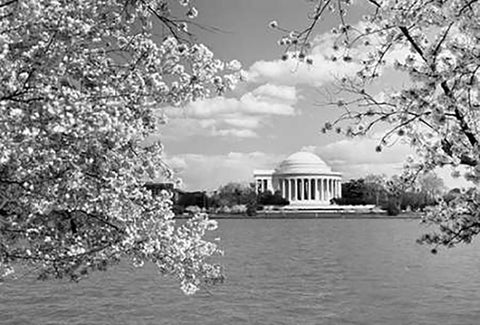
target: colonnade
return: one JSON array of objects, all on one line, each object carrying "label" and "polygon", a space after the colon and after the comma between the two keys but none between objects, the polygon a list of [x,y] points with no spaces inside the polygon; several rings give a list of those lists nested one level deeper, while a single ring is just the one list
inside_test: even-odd
[{"label": "colonnade", "polygon": [[341,197],[341,180],[334,178],[322,178],[318,177],[312,178],[307,178],[293,177],[291,178],[286,178],[278,179],[280,189],[282,196],[291,202],[298,201],[324,201],[328,202],[334,198]]},{"label": "colonnade", "polygon": [[268,190],[272,191],[272,186],[271,177],[269,178],[259,178],[255,181],[257,181],[257,193],[260,193],[265,192]]}]

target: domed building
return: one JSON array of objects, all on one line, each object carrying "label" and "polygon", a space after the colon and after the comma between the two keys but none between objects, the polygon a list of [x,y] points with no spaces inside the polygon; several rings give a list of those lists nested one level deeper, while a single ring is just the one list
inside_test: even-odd
[{"label": "domed building", "polygon": [[291,208],[314,208],[329,205],[332,198],[341,198],[341,174],[332,171],[330,167],[318,156],[309,152],[301,151],[293,154],[280,163],[276,169],[272,170],[255,170],[254,175],[257,186],[257,192],[271,191],[273,193],[279,191],[283,198],[289,200]]}]

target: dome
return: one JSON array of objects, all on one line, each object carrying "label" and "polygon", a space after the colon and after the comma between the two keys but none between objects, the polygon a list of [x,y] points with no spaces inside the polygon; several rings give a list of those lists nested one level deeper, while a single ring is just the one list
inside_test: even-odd
[{"label": "dome", "polygon": [[319,174],[332,173],[331,169],[323,160],[313,153],[304,151],[300,151],[293,154],[280,163],[275,172],[278,174]]}]

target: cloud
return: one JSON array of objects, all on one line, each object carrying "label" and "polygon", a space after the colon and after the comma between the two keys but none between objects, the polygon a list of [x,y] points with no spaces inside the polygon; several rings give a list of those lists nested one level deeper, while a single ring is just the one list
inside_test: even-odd
[{"label": "cloud", "polygon": [[192,154],[187,153],[173,156],[166,159],[168,164],[176,171],[176,176],[181,178],[183,183],[183,188],[187,190],[214,190],[230,182],[253,182],[253,169],[266,169],[275,167],[284,157],[280,155],[257,152],[231,152],[226,154],[214,155]]},{"label": "cloud", "polygon": [[326,57],[325,54],[311,55],[314,62],[312,65],[300,64],[294,59],[289,59],[285,61],[280,60],[266,61],[261,60],[254,63],[250,68],[248,72],[248,78],[249,82],[256,83],[268,82],[285,85],[308,85],[314,87],[318,87],[330,83],[343,76],[353,76],[361,67],[355,63],[333,62]]},{"label": "cloud", "polygon": [[[182,154],[167,158],[168,161],[183,181],[185,190],[213,190],[229,182],[248,182],[253,181],[253,169],[273,169],[291,153],[278,154],[259,152],[231,152],[227,154],[208,155],[198,154]],[[322,146],[306,146],[301,150],[307,150],[315,153],[321,157],[334,171],[342,173],[344,181],[354,178],[360,178],[370,174],[384,174],[391,175],[400,173],[405,159],[408,155],[412,154],[412,150],[407,145],[400,145],[388,148],[380,153],[375,152],[375,147],[378,143],[377,139],[367,138],[354,138],[341,140]]]},{"label": "cloud", "polygon": [[[247,73],[249,82],[256,83],[263,83],[267,82],[284,85],[305,85],[313,87],[318,87],[323,86],[343,77],[354,77],[358,71],[362,69],[362,61],[367,59],[369,51],[380,47],[380,40],[376,37],[371,35],[369,39],[370,45],[366,46],[362,42],[358,42],[346,52],[342,49],[338,50],[334,49],[334,46],[337,41],[337,36],[329,32],[321,34],[314,38],[312,48],[309,57],[313,60],[313,64],[299,63],[297,59],[291,57],[293,53],[289,53],[290,57],[285,61],[279,59],[270,61],[262,60],[258,61],[251,65]],[[408,47],[398,47],[391,47],[391,51],[385,58],[386,63],[379,68],[384,69],[392,66],[396,60],[403,61],[407,55],[411,53]],[[352,30],[364,30],[368,25],[364,22],[360,22],[353,27]],[[348,62],[343,61],[346,54],[352,59]],[[335,61],[331,60],[334,56]]]},{"label": "cloud", "polygon": [[354,62],[345,62],[342,60],[332,61],[331,57],[337,54],[333,49],[335,39],[329,32],[316,37],[309,57],[313,60],[312,66],[304,63],[299,63],[297,59],[291,57],[285,61],[281,60],[273,60],[269,61],[261,60],[254,63],[249,69],[247,73],[248,81],[254,83],[263,83],[267,82],[285,85],[306,85],[314,87],[318,87],[330,83],[343,76],[352,76],[362,67]]},{"label": "cloud", "polygon": [[[351,179],[364,177],[369,174],[385,174],[388,176],[401,173],[407,156],[411,155],[414,156],[414,149],[407,145],[399,143],[389,147],[385,147],[380,153],[375,152],[375,148],[378,143],[378,134],[370,138],[360,137],[349,139],[345,139],[331,143],[321,147],[309,146],[304,147],[317,154],[335,170],[341,172],[344,181]],[[452,170],[449,166],[442,168],[438,168],[434,171],[444,180],[445,185],[449,188],[460,187],[470,187],[474,184],[467,182],[463,177],[457,178],[451,177]]]},{"label": "cloud", "polygon": [[[278,154],[259,152],[231,152],[226,154],[208,155],[187,153],[166,157],[167,164],[175,171],[175,177],[180,177],[183,183],[182,188],[189,191],[200,190],[212,191],[229,182],[240,182],[247,183],[253,181],[253,169],[273,169],[290,154]],[[373,150],[376,143],[375,139],[359,138],[338,141],[322,147],[309,146],[303,149],[314,150],[334,171],[341,172],[344,182],[350,179],[364,177],[369,174],[385,174],[389,176],[400,173],[403,165],[404,160],[411,151],[407,146],[402,146],[387,148],[381,153],[377,153]],[[446,186],[451,187],[473,186],[462,178],[454,179],[450,176],[451,171],[446,167],[445,169],[436,171],[445,181]]]},{"label": "cloud", "polygon": [[290,86],[275,85],[267,83],[256,88],[252,91],[246,93],[239,98],[228,98],[220,96],[192,102],[183,108],[177,108],[169,107],[165,109],[167,116],[175,118],[184,117],[199,119],[209,119],[227,116],[234,114],[238,116],[243,115],[248,115],[252,116],[259,115],[292,115],[296,112],[293,106],[297,101],[297,93],[295,88]]},{"label": "cloud", "polygon": [[240,138],[252,138],[257,137],[257,133],[251,130],[247,129],[222,129],[220,130],[215,130],[212,135],[219,136],[232,136]]},{"label": "cloud", "polygon": [[[189,104],[185,108],[169,107],[164,108],[161,113],[166,115],[170,121],[165,128],[175,130],[176,134],[189,134],[187,135],[200,134],[214,136],[249,137],[257,137],[255,130],[268,123],[270,117],[275,116],[291,116],[296,114],[295,105],[298,100],[298,95],[295,87],[290,86],[267,84],[269,83],[258,86],[251,91],[244,94],[239,98],[227,98],[222,96],[196,101]],[[196,127],[196,131],[191,129]]]},{"label": "cloud", "polygon": [[378,139],[374,137],[370,138],[364,137],[356,137],[358,138],[344,139],[319,147],[315,147],[314,152],[317,154],[331,166],[333,170],[337,171],[342,173],[344,180],[364,177],[369,174],[382,174],[391,175],[400,173],[404,162],[407,156],[413,155],[414,151],[408,145],[399,143],[393,146],[384,148],[381,152],[376,152],[375,148],[378,144]]},{"label": "cloud", "polygon": [[255,129],[259,127],[261,123],[258,117],[242,116],[232,116],[231,118],[229,117],[225,118],[224,121],[225,123],[234,127],[240,128],[251,129]]},{"label": "cloud", "polygon": [[262,85],[255,89],[252,93],[255,97],[262,98],[267,101],[279,99],[288,103],[296,102],[297,98],[296,89],[293,87],[275,85],[267,83],[267,84]]},{"label": "cloud", "polygon": [[375,165],[379,164],[403,162],[407,156],[413,154],[413,150],[408,145],[400,143],[390,147],[386,147],[380,152],[376,152],[375,149],[379,142],[379,139],[368,137],[357,137],[353,138],[343,139],[323,146],[316,149],[316,152],[326,159],[328,158],[330,161],[334,161],[338,164],[366,164]]}]

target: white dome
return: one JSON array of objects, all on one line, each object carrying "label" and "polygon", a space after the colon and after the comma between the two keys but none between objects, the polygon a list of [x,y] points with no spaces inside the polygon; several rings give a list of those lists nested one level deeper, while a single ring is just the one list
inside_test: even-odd
[{"label": "white dome", "polygon": [[278,174],[321,174],[332,173],[331,168],[320,158],[316,155],[312,153],[304,151],[300,151],[293,154],[279,164],[275,171]]}]

